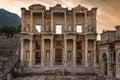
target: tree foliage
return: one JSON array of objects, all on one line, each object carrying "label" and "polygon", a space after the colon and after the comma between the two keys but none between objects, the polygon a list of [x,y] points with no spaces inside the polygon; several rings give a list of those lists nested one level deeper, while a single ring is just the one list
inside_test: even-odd
[{"label": "tree foliage", "polygon": [[21,25],[20,25],[16,27],[14,26],[4,26],[0,27],[0,33],[4,33],[7,37],[8,38],[12,38],[14,34],[20,33],[21,28],[20,30],[21,26]]}]

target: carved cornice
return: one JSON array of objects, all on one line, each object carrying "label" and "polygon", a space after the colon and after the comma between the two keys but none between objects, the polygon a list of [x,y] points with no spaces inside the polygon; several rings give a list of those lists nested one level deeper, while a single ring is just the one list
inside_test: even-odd
[{"label": "carved cornice", "polygon": [[33,10],[45,10],[46,9],[45,6],[44,6],[40,4],[35,4],[28,7],[30,8],[28,9]]}]

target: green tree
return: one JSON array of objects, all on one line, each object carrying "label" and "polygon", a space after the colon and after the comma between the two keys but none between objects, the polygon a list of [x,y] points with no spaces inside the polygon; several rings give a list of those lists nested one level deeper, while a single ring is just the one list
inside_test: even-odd
[{"label": "green tree", "polygon": [[17,30],[18,29],[14,26],[2,26],[0,29],[0,33],[2,33],[6,34],[7,38],[12,38],[14,34],[18,33]]}]

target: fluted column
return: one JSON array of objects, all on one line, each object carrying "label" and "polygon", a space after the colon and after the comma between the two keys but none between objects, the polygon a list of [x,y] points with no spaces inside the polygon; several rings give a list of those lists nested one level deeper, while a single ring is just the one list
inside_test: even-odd
[{"label": "fluted column", "polygon": [[54,65],[53,60],[54,60],[53,57],[54,59],[53,50],[53,39],[51,39],[51,43],[50,56],[50,66],[53,66]]},{"label": "fluted column", "polygon": [[45,63],[44,56],[45,58],[44,46],[44,39],[42,39],[41,48],[41,66],[44,67],[45,65],[45,64],[44,61]]},{"label": "fluted column", "polygon": [[64,65],[66,68],[67,64],[67,39],[64,39],[64,57],[63,55],[64,59]]},{"label": "fluted column", "polygon": [[73,39],[73,66],[76,67],[76,39]]},{"label": "fluted column", "polygon": [[85,66],[88,66],[88,61],[87,60],[89,59],[87,59],[88,47],[88,40],[89,39],[85,38]]},{"label": "fluted column", "polygon": [[29,63],[29,67],[32,67],[32,58],[33,54],[32,56],[33,52],[33,41],[34,40],[30,39],[30,52]]},{"label": "fluted column", "polygon": [[25,40],[21,39],[21,64],[23,65],[24,64],[23,59],[24,61],[24,41]]}]

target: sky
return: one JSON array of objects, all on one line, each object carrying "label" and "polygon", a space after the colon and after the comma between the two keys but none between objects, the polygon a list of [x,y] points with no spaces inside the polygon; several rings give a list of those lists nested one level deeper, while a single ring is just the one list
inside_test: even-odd
[{"label": "sky", "polygon": [[73,7],[77,7],[75,6],[81,5],[86,7],[90,10],[91,8],[96,7],[98,8],[97,13],[97,31],[99,34],[104,30],[115,30],[115,28],[113,28],[117,25],[120,25],[120,0],[0,0],[0,8],[3,8],[11,12],[18,14],[20,17],[21,15],[21,10],[20,12],[21,7],[29,8],[27,7],[33,4],[41,4],[47,7],[47,8],[55,6],[56,4],[60,4],[64,7],[69,7],[70,10]]}]

